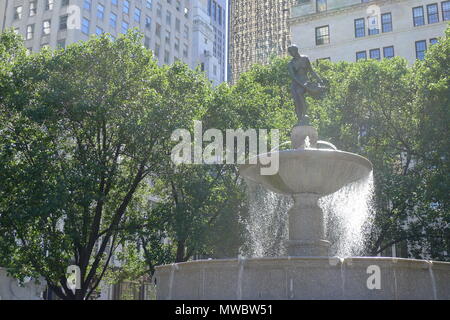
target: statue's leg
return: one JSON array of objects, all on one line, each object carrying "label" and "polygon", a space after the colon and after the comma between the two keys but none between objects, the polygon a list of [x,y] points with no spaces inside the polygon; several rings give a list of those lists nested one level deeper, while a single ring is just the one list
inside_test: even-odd
[{"label": "statue's leg", "polygon": [[293,94],[296,111],[297,117],[298,117],[298,121],[301,122],[305,114],[306,110],[306,102],[304,96],[304,90],[300,87],[295,87],[293,88],[292,89],[292,94]]}]

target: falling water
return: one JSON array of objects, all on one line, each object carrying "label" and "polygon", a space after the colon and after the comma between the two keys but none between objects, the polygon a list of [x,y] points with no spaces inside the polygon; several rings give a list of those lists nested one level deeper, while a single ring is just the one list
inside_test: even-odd
[{"label": "falling water", "polygon": [[433,296],[434,300],[438,300],[437,297],[436,281],[435,278],[434,273],[432,268],[433,266],[433,262],[432,261],[428,261],[428,268],[430,276],[431,283],[433,294]]},{"label": "falling water", "polygon": [[330,254],[342,257],[355,256],[364,254],[366,235],[369,229],[373,214],[372,202],[373,194],[373,175],[371,174],[367,179],[358,181],[342,188],[336,192],[319,200],[319,204],[324,212],[325,218],[327,239],[331,242]]},{"label": "falling water", "polygon": [[288,226],[288,211],[293,202],[290,197],[281,195],[268,191],[261,186],[253,182],[247,180],[249,203],[249,215],[245,221],[247,230],[248,241],[242,249],[242,255],[249,257],[257,257],[280,256],[286,255],[286,249],[284,243],[287,238]]},{"label": "falling water", "polygon": [[[368,178],[348,185],[336,192],[319,200],[319,204],[324,212],[327,239],[331,242],[330,255],[344,257],[360,255],[364,253],[366,233],[369,229],[373,212],[372,206],[373,188],[373,178],[372,173]],[[269,191],[257,184],[247,180],[249,203],[249,215],[245,221],[249,240],[241,251],[244,256],[253,257],[281,256],[286,255],[285,241],[288,236],[288,211],[293,203],[291,197],[277,194]]]}]

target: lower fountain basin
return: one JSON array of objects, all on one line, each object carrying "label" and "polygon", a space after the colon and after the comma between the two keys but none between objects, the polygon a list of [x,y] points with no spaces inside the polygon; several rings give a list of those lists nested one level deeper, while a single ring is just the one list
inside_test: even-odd
[{"label": "lower fountain basin", "polygon": [[[368,177],[373,169],[371,162],[367,159],[361,156],[352,153],[334,150],[314,149],[297,149],[278,152],[279,158],[279,171],[274,175],[261,175],[261,163],[267,163],[267,161],[259,161],[268,155],[258,155],[258,164],[247,164],[241,165],[239,169],[241,176],[253,181],[261,184],[268,189],[277,193],[290,195],[304,193],[312,193],[322,195],[326,195],[334,193],[346,185]],[[272,162],[274,154],[272,152],[271,156]]]},{"label": "lower fountain basin", "polygon": [[205,260],[156,267],[155,280],[157,287],[157,300],[270,300],[355,299],[373,300],[380,299],[411,299],[450,300],[450,263],[396,258],[368,257],[357,257],[342,259],[335,257],[282,257],[278,258],[259,258],[244,260]]}]

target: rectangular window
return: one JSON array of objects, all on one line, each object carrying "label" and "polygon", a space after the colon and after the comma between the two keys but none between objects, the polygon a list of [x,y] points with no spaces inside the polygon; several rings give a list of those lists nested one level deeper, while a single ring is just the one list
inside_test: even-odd
[{"label": "rectangular window", "polygon": [[128,14],[129,14],[129,10],[130,2],[128,0],[124,0],[123,5],[123,13]]},{"label": "rectangular window", "polygon": [[184,37],[185,39],[189,39],[189,26],[185,25],[184,26]]},{"label": "rectangular window", "polygon": [[415,45],[416,53],[416,58],[420,60],[422,60],[425,58],[425,54],[427,49],[427,45],[425,40],[420,40],[422,41],[416,41]]},{"label": "rectangular window", "polygon": [[429,40],[430,44],[433,45],[437,43],[438,43],[438,39],[437,38],[433,38]]},{"label": "rectangular window", "polygon": [[157,10],[156,14],[157,12],[157,17],[162,17],[162,7],[160,3],[157,3]]},{"label": "rectangular window", "polygon": [[83,17],[82,21],[81,30],[84,34],[89,34],[89,29],[90,21],[86,18]]},{"label": "rectangular window", "polygon": [[157,58],[159,58],[160,54],[160,46],[159,44],[155,44],[155,48],[154,53]]},{"label": "rectangular window", "polygon": [[158,23],[156,23],[155,35],[158,37],[161,37],[161,25]]},{"label": "rectangular window", "polygon": [[101,20],[103,20],[104,16],[104,9],[105,9],[103,5],[99,4],[98,3],[97,10],[97,18]]},{"label": "rectangular window", "polygon": [[218,21],[219,25],[222,25],[222,8],[219,4],[218,6]]},{"label": "rectangular window", "polygon": [[208,13],[208,16],[211,16],[212,12],[212,0],[208,0],[208,11],[207,9]]},{"label": "rectangular window", "polygon": [[110,26],[115,29],[117,25],[117,15],[115,13],[111,13],[110,18]]},{"label": "rectangular window", "polygon": [[445,1],[441,3],[442,9],[442,17],[443,21],[445,21],[450,20],[450,1]]},{"label": "rectangular window", "polygon": [[428,24],[436,23],[439,22],[439,18],[438,5],[436,2],[435,4],[431,4],[427,5],[427,14]]},{"label": "rectangular window", "polygon": [[180,46],[180,40],[179,38],[175,38],[175,40],[174,47],[177,52],[179,52]]},{"label": "rectangular window", "polygon": [[170,31],[166,30],[166,35],[165,40],[166,44],[170,45],[171,38],[171,34]]},{"label": "rectangular window", "polygon": [[183,55],[186,59],[188,56],[188,47],[185,43],[183,49]]},{"label": "rectangular window", "polygon": [[146,0],[146,8],[151,9],[152,9],[152,0]]},{"label": "rectangular window", "polygon": [[151,24],[152,20],[151,17],[147,16],[146,15],[145,25],[146,29],[150,29],[149,30],[151,29]]},{"label": "rectangular window", "polygon": [[84,0],[83,3],[83,8],[87,10],[91,10],[91,4],[92,0]]},{"label": "rectangular window", "polygon": [[121,31],[122,33],[126,33],[129,27],[129,23],[124,21],[122,21],[121,27]]},{"label": "rectangular window", "polygon": [[413,22],[414,26],[420,26],[425,24],[424,11],[423,7],[421,6],[419,7],[417,7],[413,8]]},{"label": "rectangular window", "polygon": [[144,38],[144,45],[148,50],[150,47],[150,38],[146,36]]},{"label": "rectangular window", "polygon": [[62,0],[61,6],[64,7],[64,6],[68,6],[70,1],[71,0]]},{"label": "rectangular window", "polygon": [[385,58],[389,59],[394,57],[394,47],[392,46],[387,46],[389,47],[384,47],[383,50],[383,54],[384,58]]},{"label": "rectangular window", "polygon": [[54,5],[54,0],[46,0],[45,3],[45,10],[52,10]]},{"label": "rectangular window", "polygon": [[111,4],[115,6],[118,6],[118,0],[111,0]]},{"label": "rectangular window", "polygon": [[59,23],[59,30],[65,30],[67,29],[67,25],[68,15],[62,15],[64,16],[60,16]]},{"label": "rectangular window", "polygon": [[376,16],[372,16],[368,18],[368,34],[370,35],[374,35],[379,34],[379,24],[378,17]]},{"label": "rectangular window", "polygon": [[30,18],[31,16],[35,16],[37,12],[37,5],[36,1],[31,1],[29,4],[29,14]]},{"label": "rectangular window", "polygon": [[371,59],[381,60],[381,56],[380,49],[373,49],[369,51],[369,55]]},{"label": "rectangular window", "polygon": [[212,14],[212,16],[215,22],[216,19],[216,13],[217,5],[215,1],[213,1]]},{"label": "rectangular window", "polygon": [[386,32],[390,32],[393,30],[392,21],[392,17],[391,13],[386,13],[381,15],[382,28],[382,32],[384,33]]},{"label": "rectangular window", "polygon": [[43,35],[47,35],[50,34],[51,30],[51,21],[49,20],[44,20],[43,23]]},{"label": "rectangular window", "polygon": [[171,13],[168,9],[166,12],[166,24],[170,26],[171,24]]},{"label": "rectangular window", "polygon": [[327,0],[316,0],[316,8],[317,12],[322,12],[327,10]]},{"label": "rectangular window", "polygon": [[141,14],[141,10],[139,8],[135,8],[134,15],[134,20],[139,23],[140,23]]},{"label": "rectangular window", "polygon": [[359,18],[361,19],[355,19],[354,21],[355,33],[355,37],[357,38],[366,36],[365,35],[365,19],[363,18]]},{"label": "rectangular window", "polygon": [[170,52],[166,50],[165,49],[164,58],[164,62],[165,64],[169,64],[170,62]]},{"label": "rectangular window", "polygon": [[28,25],[26,29],[26,40],[28,40],[33,39],[34,33],[34,24],[30,24],[32,25]]},{"label": "rectangular window", "polygon": [[18,6],[14,8],[14,19],[17,20],[21,19],[22,17],[22,12],[23,8],[22,6]]},{"label": "rectangular window", "polygon": [[321,45],[330,43],[329,26],[320,26],[322,27],[318,27],[315,29],[316,33],[316,45]]},{"label": "rectangular window", "polygon": [[96,29],[96,35],[100,35],[103,34],[103,29],[102,28],[97,26]]},{"label": "rectangular window", "polygon": [[181,25],[181,21],[177,18],[176,17],[175,24],[175,30],[178,32],[180,32]]},{"label": "rectangular window", "polygon": [[57,41],[57,48],[60,49],[64,49],[66,45],[66,43],[65,39],[61,39]]},{"label": "rectangular window", "polygon": [[356,55],[356,61],[362,60],[365,59],[363,60],[367,59],[367,56],[366,51],[359,51],[361,52],[357,52]]}]

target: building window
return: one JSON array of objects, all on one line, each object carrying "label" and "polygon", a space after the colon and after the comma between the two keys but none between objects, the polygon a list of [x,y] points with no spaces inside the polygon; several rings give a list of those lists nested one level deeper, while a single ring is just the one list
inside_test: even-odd
[{"label": "building window", "polygon": [[129,23],[125,21],[122,21],[121,27],[121,31],[122,33],[126,33],[129,27]]},{"label": "building window", "polygon": [[381,60],[381,56],[380,49],[376,48],[378,49],[373,49],[369,51],[369,55],[371,59]]},{"label": "building window", "polygon": [[185,43],[183,49],[183,55],[186,59],[188,56],[188,47]]},{"label": "building window", "polygon": [[355,19],[354,21],[355,33],[355,37],[357,38],[366,36],[365,35],[365,19],[363,18],[359,18],[361,19]]},{"label": "building window", "polygon": [[384,47],[383,50],[383,54],[384,58],[385,58],[389,59],[394,57],[394,47],[392,46],[387,46],[389,47]]},{"label": "building window", "polygon": [[64,7],[64,6],[68,6],[70,1],[71,0],[62,0],[61,6]]},{"label": "building window", "polygon": [[154,53],[157,58],[159,58],[160,54],[160,46],[159,44],[155,44],[155,48]]},{"label": "building window", "polygon": [[318,27],[315,29],[316,33],[316,45],[321,45],[330,43],[329,26],[320,26],[322,27]]},{"label": "building window", "polygon": [[103,20],[104,16],[104,6],[100,4],[98,4],[97,9],[97,18],[101,20]]},{"label": "building window", "polygon": [[100,35],[103,34],[103,29],[102,28],[97,26],[96,29],[96,35]]},{"label": "building window", "polygon": [[111,4],[115,6],[118,6],[118,0],[111,0]]},{"label": "building window", "polygon": [[179,52],[180,46],[180,40],[179,38],[175,38],[175,40],[174,47],[177,52]]},{"label": "building window", "polygon": [[431,38],[429,41],[431,45],[433,45],[437,43],[438,43],[438,39],[436,38]]},{"label": "building window", "polygon": [[67,25],[68,15],[64,15],[60,17],[59,24],[59,30],[65,30],[67,29]]},{"label": "building window", "polygon": [[128,0],[124,0],[123,7],[123,13],[125,14],[129,14],[129,8],[130,4]]},{"label": "building window", "polygon": [[445,1],[441,3],[442,7],[442,13],[443,21],[445,21],[450,20],[450,1]]},{"label": "building window", "polygon": [[152,20],[151,17],[147,16],[146,15],[145,24],[145,28],[149,30],[151,29],[151,24]]},{"label": "building window", "polygon": [[66,45],[66,43],[65,39],[61,39],[57,41],[57,48],[60,49],[64,49]]},{"label": "building window", "polygon": [[158,23],[156,23],[155,35],[158,37],[161,37],[161,25]]},{"label": "building window", "polygon": [[212,0],[208,0],[208,11],[207,9],[208,13],[208,16],[211,16],[212,12]]},{"label": "building window", "polygon": [[178,32],[180,32],[181,22],[178,18],[176,18],[175,23],[175,30]]},{"label": "building window", "polygon": [[439,22],[439,18],[438,5],[436,2],[435,4],[431,4],[427,5],[427,14],[428,24],[436,23]]},{"label": "building window", "polygon": [[115,13],[111,13],[110,18],[110,26],[115,29],[117,25],[117,15]]},{"label": "building window", "polygon": [[384,33],[386,32],[390,32],[393,30],[392,21],[392,17],[391,13],[386,13],[381,15],[382,28],[382,32]]},{"label": "building window", "polygon": [[418,7],[413,8],[413,22],[414,26],[420,26],[425,24],[424,14],[424,10],[422,6]]},{"label": "building window", "polygon": [[135,8],[134,15],[134,20],[139,23],[140,23],[141,14],[141,10],[139,8]]},{"label": "building window", "polygon": [[165,64],[169,64],[170,62],[170,52],[166,50],[165,49],[164,58],[164,62]]},{"label": "building window", "polygon": [[166,35],[165,40],[166,44],[170,45],[171,38],[171,34],[170,31],[166,30]]},{"label": "building window", "polygon": [[90,21],[86,18],[83,17],[82,22],[81,31],[85,34],[89,34],[89,29]]},{"label": "building window", "polygon": [[322,12],[327,10],[327,0],[316,0],[316,8],[317,12]]},{"label": "building window", "polygon": [[49,20],[44,20],[43,23],[43,35],[47,35],[50,34],[51,30],[51,21]]},{"label": "building window", "polygon": [[356,61],[362,60],[365,59],[363,60],[367,59],[367,56],[366,51],[359,51],[361,52],[357,52],[356,55]]},{"label": "building window", "polygon": [[213,1],[212,14],[212,18],[213,16],[214,21],[216,21],[216,17],[217,5],[215,1]]},{"label": "building window", "polygon": [[87,10],[91,10],[91,4],[92,0],[84,0],[83,3],[83,8]]},{"label": "building window", "polygon": [[159,3],[157,3],[157,17],[162,17],[162,5]]},{"label": "building window", "polygon": [[222,8],[219,4],[218,6],[218,21],[219,25],[222,25]]},{"label": "building window", "polygon": [[36,1],[31,1],[29,4],[29,14],[30,18],[31,16],[35,16],[37,12],[37,5]]},{"label": "building window", "polygon": [[374,35],[379,34],[379,29],[378,18],[377,16],[373,16],[368,18],[368,34],[370,35]]},{"label": "building window", "polygon": [[415,45],[416,51],[416,58],[420,60],[423,60],[425,57],[425,53],[427,49],[427,45],[425,40],[420,40],[422,41],[416,41]]},{"label": "building window", "polygon": [[184,37],[185,39],[189,39],[189,26],[185,25],[184,26]]},{"label": "building window", "polygon": [[18,20],[22,18],[22,14],[23,8],[22,6],[18,6],[14,8],[14,19],[17,20]]},{"label": "building window", "polygon": [[30,24],[32,25],[28,25],[26,29],[26,40],[30,40],[33,39],[34,33],[34,24]]},{"label": "building window", "polygon": [[144,38],[144,44],[145,48],[149,49],[150,47],[150,38],[146,36]]},{"label": "building window", "polygon": [[148,9],[152,9],[152,0],[146,0],[146,6]]},{"label": "building window", "polygon": [[171,13],[168,9],[166,12],[166,24],[170,26],[171,24]]},{"label": "building window", "polygon": [[54,5],[54,0],[46,0],[45,3],[45,10],[52,10]]}]

